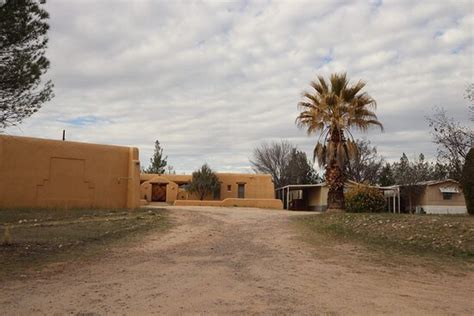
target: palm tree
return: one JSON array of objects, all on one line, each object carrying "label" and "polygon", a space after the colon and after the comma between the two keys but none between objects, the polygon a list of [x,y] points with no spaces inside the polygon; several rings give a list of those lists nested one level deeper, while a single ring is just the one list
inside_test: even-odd
[{"label": "palm tree", "polygon": [[328,200],[328,210],[343,210],[345,206],[343,190],[346,178],[344,172],[349,162],[357,153],[357,146],[350,131],[351,127],[365,132],[371,125],[377,125],[383,130],[382,124],[377,119],[377,115],[371,110],[376,108],[376,101],[365,92],[361,92],[366,83],[359,81],[355,85],[350,85],[345,73],[331,75],[328,83],[322,76],[318,76],[318,80],[311,82],[314,92],[303,92],[304,101],[299,102],[298,106],[301,111],[296,120],[298,127],[306,129],[308,134],[320,134],[314,149],[313,161],[317,159],[319,165],[326,168],[326,181],[329,187]]}]

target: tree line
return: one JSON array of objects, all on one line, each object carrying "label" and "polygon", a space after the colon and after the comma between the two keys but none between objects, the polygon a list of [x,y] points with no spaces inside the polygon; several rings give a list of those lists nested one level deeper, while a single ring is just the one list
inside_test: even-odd
[{"label": "tree line", "polygon": [[[356,139],[357,152],[348,162],[345,167],[347,179],[360,183],[372,185],[389,186],[395,184],[405,185],[428,180],[443,180],[449,178],[459,180],[457,172],[447,163],[426,161],[424,154],[420,153],[417,157],[411,160],[403,152],[398,162],[388,163],[384,158],[378,154],[376,146],[372,146],[370,140]],[[315,169],[312,162],[308,159],[307,154],[285,139],[279,142],[263,143],[255,149],[250,159],[253,170],[258,173],[267,173],[272,175],[276,187],[281,187],[291,184],[313,184],[323,182],[324,174],[320,176]]]}]

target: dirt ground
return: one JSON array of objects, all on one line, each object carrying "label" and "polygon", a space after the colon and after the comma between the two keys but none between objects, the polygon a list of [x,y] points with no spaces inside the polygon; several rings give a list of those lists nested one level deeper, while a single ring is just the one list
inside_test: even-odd
[{"label": "dirt ground", "polygon": [[53,266],[36,276],[0,284],[0,315],[61,315],[65,314],[86,315],[122,314],[126,315],[159,314],[392,314],[411,315],[474,314],[474,272],[456,266],[438,271],[418,265],[383,264],[383,260],[369,260],[375,254],[358,246],[340,243],[327,246],[323,243],[310,244],[303,241],[291,218],[304,213],[242,208],[170,207],[174,227],[168,232],[148,235],[141,244],[110,249],[103,256],[91,261]]}]

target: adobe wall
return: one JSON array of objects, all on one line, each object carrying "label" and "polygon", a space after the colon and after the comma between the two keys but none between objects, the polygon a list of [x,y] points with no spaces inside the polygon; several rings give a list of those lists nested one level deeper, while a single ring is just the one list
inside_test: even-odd
[{"label": "adobe wall", "polygon": [[235,198],[227,198],[222,201],[222,205],[225,207],[254,207],[258,208],[279,209],[283,209],[283,204],[281,200],[277,199],[257,199],[247,198],[243,199]]},{"label": "adobe wall", "polygon": [[173,205],[176,206],[211,206],[222,207],[222,201],[218,201],[216,200],[212,201],[206,200],[176,200]]},{"label": "adobe wall", "polygon": [[22,137],[0,135],[0,208],[38,207],[38,208],[133,208],[140,206],[140,170],[138,148],[92,144]]},{"label": "adobe wall", "polygon": [[[238,197],[238,184],[245,184],[245,198],[254,199],[274,199],[274,185],[270,175],[262,174],[248,174],[226,173],[216,173],[221,184],[220,193],[220,200]],[[192,175],[146,174],[141,174],[141,195],[143,199],[146,195],[148,201],[150,201],[151,191],[151,186],[147,185],[155,179],[167,179],[172,185],[168,185],[167,192],[167,203],[177,200],[199,200],[198,194],[183,192],[177,188],[177,184],[189,183],[192,179]],[[210,193],[203,200],[214,200],[214,195]]]},{"label": "adobe wall", "polygon": [[175,206],[206,206],[229,207],[253,207],[257,208],[278,209],[283,209],[283,205],[281,200],[277,199],[250,199],[228,198],[221,201],[197,200],[176,200],[174,203]]},{"label": "adobe wall", "polygon": [[[218,173],[217,175],[221,184],[220,198],[223,200],[229,198],[238,198],[238,184],[245,184],[245,199],[275,199],[274,186],[271,176],[267,174],[244,174],[222,173]],[[230,186],[230,190],[228,190],[228,186]]]}]

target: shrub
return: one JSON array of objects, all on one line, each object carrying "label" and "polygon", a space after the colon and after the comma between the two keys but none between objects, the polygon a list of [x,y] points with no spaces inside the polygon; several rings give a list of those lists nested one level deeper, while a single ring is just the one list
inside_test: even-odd
[{"label": "shrub", "polygon": [[192,173],[192,179],[188,187],[188,191],[192,193],[196,193],[201,201],[209,194],[217,191],[220,189],[220,185],[219,180],[217,176],[211,168],[206,164],[205,164],[198,170]]},{"label": "shrub", "polygon": [[470,215],[474,215],[474,148],[471,148],[468,153],[466,157],[465,163],[463,169],[461,181],[463,192],[465,198],[467,210]]},{"label": "shrub", "polygon": [[354,212],[358,213],[365,212],[383,212],[385,208],[385,200],[383,195],[381,191],[376,188],[371,187],[363,185],[359,185],[352,188],[345,194],[346,208],[347,212]]}]

